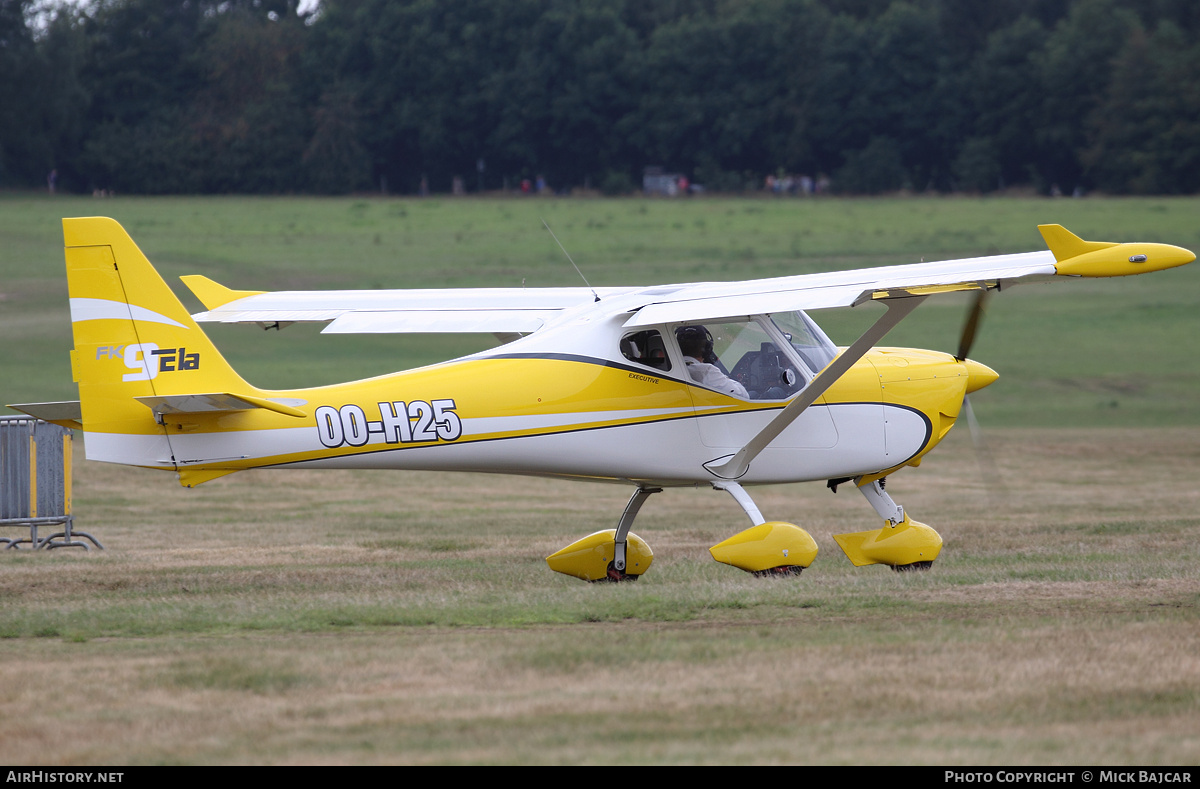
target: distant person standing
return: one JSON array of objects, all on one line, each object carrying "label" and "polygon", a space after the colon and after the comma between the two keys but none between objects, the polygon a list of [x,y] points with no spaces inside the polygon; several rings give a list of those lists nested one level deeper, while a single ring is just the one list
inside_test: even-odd
[{"label": "distant person standing", "polygon": [[48,192],[51,194],[56,194],[56,189],[58,177],[57,169],[52,169],[47,177]]}]

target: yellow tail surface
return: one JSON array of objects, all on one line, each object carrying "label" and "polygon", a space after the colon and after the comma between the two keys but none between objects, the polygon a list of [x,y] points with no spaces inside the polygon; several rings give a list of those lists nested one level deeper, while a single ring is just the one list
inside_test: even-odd
[{"label": "yellow tail surface", "polygon": [[[260,394],[231,368],[123,228],[111,218],[94,217],[63,219],[65,252],[74,342],[72,365],[78,388],[89,459],[131,463],[129,446],[139,446],[137,465],[175,467],[167,430],[153,411],[153,402],[135,399],[206,393]],[[123,440],[120,452],[106,452],[106,437],[145,437],[137,441]]]}]

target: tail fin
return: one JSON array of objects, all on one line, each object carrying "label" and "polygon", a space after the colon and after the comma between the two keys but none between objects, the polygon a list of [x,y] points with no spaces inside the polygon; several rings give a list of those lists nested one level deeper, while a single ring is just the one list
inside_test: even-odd
[{"label": "tail fin", "polygon": [[134,399],[216,392],[259,394],[232,369],[122,227],[111,218],[64,218],[63,224],[74,346],[71,363],[79,388],[88,459],[176,469],[169,433],[148,402]]}]

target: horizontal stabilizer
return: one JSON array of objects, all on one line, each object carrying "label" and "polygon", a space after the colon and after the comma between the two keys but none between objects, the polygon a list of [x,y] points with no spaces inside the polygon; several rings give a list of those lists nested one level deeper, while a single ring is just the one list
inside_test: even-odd
[{"label": "horizontal stabilizer", "polygon": [[263,409],[298,418],[304,418],[309,415],[293,406],[306,404],[301,400],[281,398],[274,400],[241,394],[223,393],[207,393],[135,397],[134,399],[150,408],[156,415],[218,413]]},{"label": "horizontal stabilizer", "polygon": [[74,429],[82,429],[82,414],[80,401],[63,401],[57,402],[17,404],[9,404],[8,407],[34,417],[43,421]]}]

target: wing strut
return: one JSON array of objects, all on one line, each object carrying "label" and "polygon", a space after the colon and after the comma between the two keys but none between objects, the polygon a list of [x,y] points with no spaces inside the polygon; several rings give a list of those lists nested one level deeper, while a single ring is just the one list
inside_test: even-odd
[{"label": "wing strut", "polygon": [[724,463],[719,463],[722,457],[704,464],[707,470],[722,479],[737,479],[745,474],[751,461],[852,366],[859,360],[894,327],[906,317],[924,300],[927,296],[907,296],[884,300],[887,311],[859,338],[820,372],[785,408],[737,453]]}]

